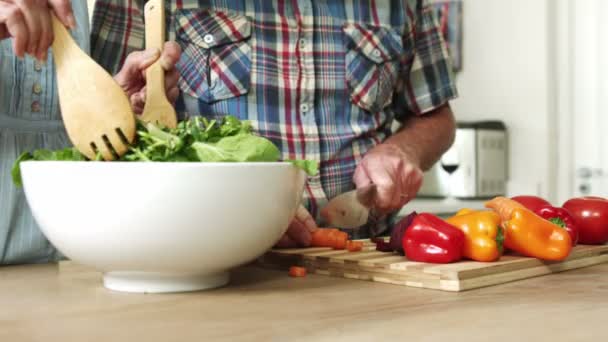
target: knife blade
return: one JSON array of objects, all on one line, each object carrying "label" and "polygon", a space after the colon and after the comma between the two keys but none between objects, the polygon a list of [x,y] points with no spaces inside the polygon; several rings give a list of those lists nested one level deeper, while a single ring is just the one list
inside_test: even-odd
[{"label": "knife blade", "polygon": [[376,196],[376,184],[370,184],[370,185],[347,192],[337,196],[330,200],[321,210],[321,216],[325,225],[345,229],[353,229],[358,228],[366,224],[370,219],[374,219],[375,213],[372,207]]}]

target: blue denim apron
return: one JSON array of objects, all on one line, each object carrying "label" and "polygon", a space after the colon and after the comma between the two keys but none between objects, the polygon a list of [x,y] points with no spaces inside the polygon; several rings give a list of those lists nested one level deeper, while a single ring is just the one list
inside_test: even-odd
[{"label": "blue denim apron", "polygon": [[[42,233],[33,218],[22,189],[14,186],[11,177],[11,167],[18,156],[23,152],[41,148],[54,149],[64,148],[72,145],[67,137],[61,119],[57,94],[52,50],[44,66],[28,56],[21,60],[12,53],[12,39],[0,40],[0,264],[37,263],[56,261],[61,258],[60,254],[48,241]],[[86,0],[71,0],[78,27],[72,32],[74,38],[84,51],[89,52],[89,20]]]}]

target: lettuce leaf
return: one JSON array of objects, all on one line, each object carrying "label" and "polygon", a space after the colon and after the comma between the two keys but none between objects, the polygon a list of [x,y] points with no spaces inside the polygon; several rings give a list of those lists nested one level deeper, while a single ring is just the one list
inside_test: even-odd
[{"label": "lettuce leaf", "polygon": [[291,163],[295,166],[303,170],[310,176],[314,176],[319,172],[318,167],[319,167],[318,162],[310,160],[289,160],[287,161]]},{"label": "lettuce leaf", "polygon": [[21,167],[21,162],[32,160],[43,161],[85,161],[86,159],[76,148],[68,148],[61,150],[53,151],[45,149],[36,150],[32,152],[23,152],[14,163],[12,167],[11,174],[14,185],[21,187],[22,186]]},{"label": "lettuce leaf", "polygon": [[[129,151],[118,160],[124,161],[185,162],[273,162],[280,161],[281,154],[279,149],[268,139],[254,134],[251,124],[247,121],[242,121],[232,116],[225,116],[219,120],[208,120],[202,117],[196,117],[180,122],[176,128],[172,129],[158,127],[152,124],[137,123],[137,140],[129,147]],[[74,148],[68,148],[57,151],[52,151],[44,149],[24,153],[15,161],[12,171],[13,182],[17,185],[21,186],[20,162],[28,160],[84,161],[88,160]],[[288,160],[295,166],[304,170],[308,175],[312,176],[318,174],[318,162],[309,160]]]}]

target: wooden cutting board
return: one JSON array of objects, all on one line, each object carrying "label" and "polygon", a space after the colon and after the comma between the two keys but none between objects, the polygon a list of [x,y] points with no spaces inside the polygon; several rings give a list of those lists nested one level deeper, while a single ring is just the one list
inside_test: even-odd
[{"label": "wooden cutting board", "polygon": [[596,246],[581,245],[574,247],[568,259],[560,262],[547,262],[532,258],[510,255],[506,255],[496,262],[488,263],[465,261],[449,264],[433,264],[410,261],[395,253],[380,252],[375,250],[375,244],[368,240],[364,240],[364,249],[358,253],[325,248],[279,249],[270,251],[258,260],[258,264],[265,267],[285,269],[294,265],[306,267],[309,273],[423,288],[457,292],[509,282],[598,264],[608,261],[608,245]]}]

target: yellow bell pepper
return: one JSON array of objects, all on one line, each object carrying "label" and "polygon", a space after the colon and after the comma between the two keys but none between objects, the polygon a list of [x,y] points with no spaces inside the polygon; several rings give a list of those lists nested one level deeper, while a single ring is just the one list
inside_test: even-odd
[{"label": "yellow bell pepper", "polygon": [[456,215],[446,219],[447,222],[460,229],[465,233],[465,241],[463,255],[470,259],[483,262],[490,262],[498,260],[501,256],[503,252],[503,244],[504,238],[503,231],[500,225],[501,220],[498,214],[489,210],[477,211],[469,209],[462,209]]}]

